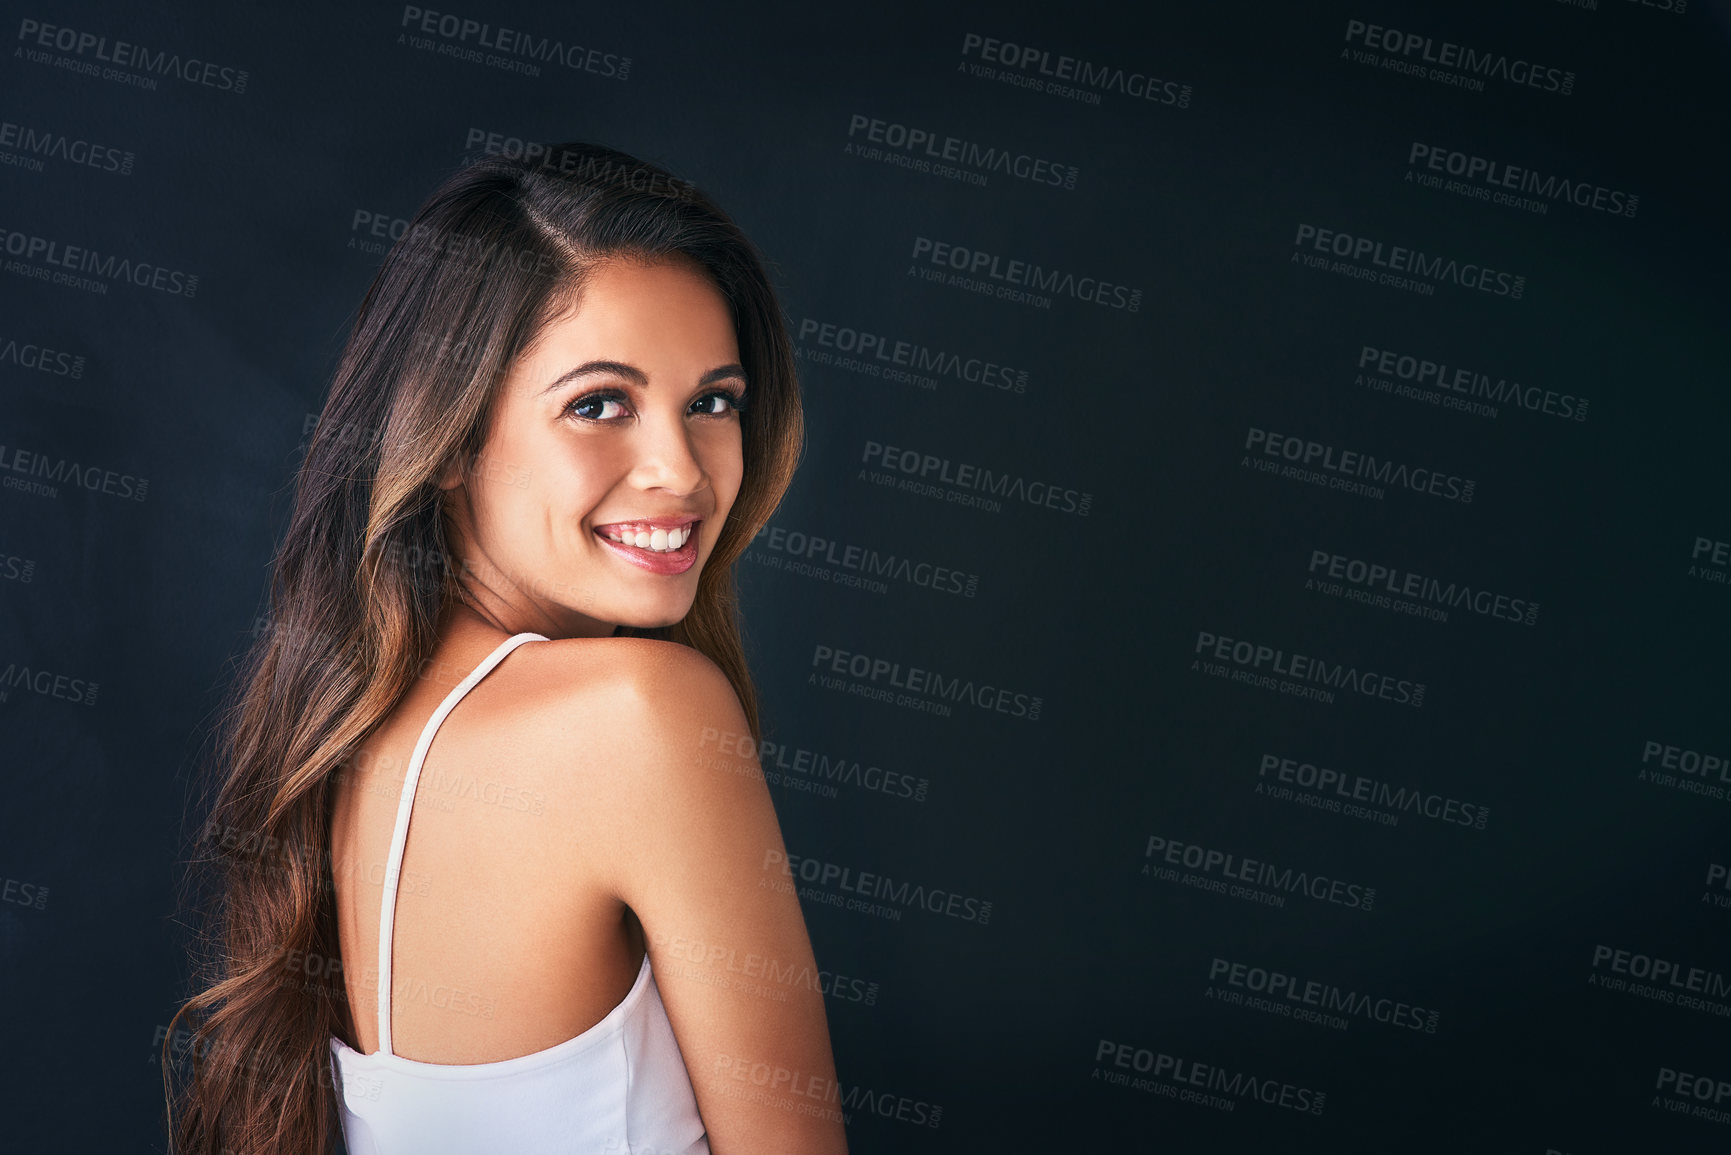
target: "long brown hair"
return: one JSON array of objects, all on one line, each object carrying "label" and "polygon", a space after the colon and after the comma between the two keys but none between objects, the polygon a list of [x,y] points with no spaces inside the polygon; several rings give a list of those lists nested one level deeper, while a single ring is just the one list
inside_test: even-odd
[{"label": "long brown hair", "polygon": [[469,468],[480,452],[496,385],[551,317],[570,302],[596,261],[612,257],[695,261],[730,305],[752,403],[741,416],[745,476],[685,619],[666,627],[618,631],[691,646],[718,663],[738,693],[755,739],[762,734],[738,624],[732,566],[783,498],[802,450],[802,410],[787,327],[759,254],[737,226],[696,187],[634,156],[591,144],[569,142],[518,160],[487,156],[457,171],[434,192],[389,252],[363,300],[299,473],[288,529],[273,561],[268,628],[245,654],[218,722],[205,796],[214,795],[186,876],[202,919],[193,943],[194,993],[169,1024],[162,1055],[171,1151],[179,1155],[323,1155],[333,1149],[338,1115],[328,1039],[349,1021],[336,932],[328,839],[332,776],[401,700],[437,644],[442,608],[465,593],[450,551],[438,480],[453,461]]}]

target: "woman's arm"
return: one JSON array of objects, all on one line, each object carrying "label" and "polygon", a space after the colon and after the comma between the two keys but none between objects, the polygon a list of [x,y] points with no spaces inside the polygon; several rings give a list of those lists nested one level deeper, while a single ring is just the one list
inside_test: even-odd
[{"label": "woman's arm", "polygon": [[617,767],[620,841],[612,857],[616,895],[635,912],[645,930],[652,967],[685,1062],[714,1155],[846,1155],[841,1103],[817,967],[786,859],[782,836],[742,707],[723,671],[696,650],[663,642],[634,647],[618,708],[593,721],[609,732]]}]

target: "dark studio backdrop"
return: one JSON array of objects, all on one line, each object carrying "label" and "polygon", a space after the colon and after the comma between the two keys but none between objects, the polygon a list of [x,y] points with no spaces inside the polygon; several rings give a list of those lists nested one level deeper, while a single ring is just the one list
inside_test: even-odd
[{"label": "dark studio backdrop", "polygon": [[467,158],[577,137],[624,148],[701,185],[768,257],[801,358],[809,449],[785,504],[737,568],[775,798],[819,964],[853,1151],[1720,1152],[1731,1146],[1731,525],[1726,469],[1729,14],[1708,0],[1112,6],[757,8],[728,5],[43,3],[7,4],[0,95],[0,707],[4,730],[0,927],[7,1150],[161,1151],[159,1045],[185,988],[184,933],[173,917],[188,768],[229,665],[264,623],[267,563],[347,325],[388,244],[436,181]]}]

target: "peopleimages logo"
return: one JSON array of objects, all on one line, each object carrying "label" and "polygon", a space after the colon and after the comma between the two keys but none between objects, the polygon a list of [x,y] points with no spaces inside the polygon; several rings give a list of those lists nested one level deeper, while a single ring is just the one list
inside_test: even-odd
[{"label": "peopleimages logo", "polygon": [[24,584],[32,582],[36,568],[36,560],[0,551],[0,580],[14,581]]},{"label": "peopleimages logo", "polygon": [[705,727],[700,745],[706,749],[712,745],[719,754],[735,756],[732,761],[704,756],[703,761],[712,767],[735,770],[740,767],[739,757],[755,757],[763,774],[773,783],[835,798],[837,784],[923,803],[928,797],[930,780],[895,770],[888,770],[867,761],[766,739],[756,740],[748,733],[725,732]]},{"label": "peopleimages logo", "polygon": [[69,459],[54,457],[34,451],[0,444],[0,486],[48,497],[59,497],[58,484],[140,502],[145,501],[149,480],[93,465],[82,465]]},{"label": "peopleimages logo", "polygon": [[1190,670],[1299,696],[1333,703],[1333,691],[1343,691],[1422,708],[1426,684],[1321,659],[1263,644],[1198,630]]},{"label": "peopleimages logo", "polygon": [[[1500,271],[1480,263],[1435,255],[1419,250],[1300,221],[1293,242],[1295,250],[1289,262],[1432,296],[1437,284],[1447,284],[1513,300],[1523,298],[1526,276]],[[1310,256],[1307,250],[1340,258],[1330,263],[1326,256]]]},{"label": "peopleimages logo", "polygon": [[394,216],[386,211],[370,210],[357,207],[351,216],[350,233],[346,247],[374,255],[386,253],[390,243],[401,239],[408,231],[410,224],[409,218]]},{"label": "peopleimages logo", "polygon": [[1588,985],[1619,991],[1647,999],[1731,1019],[1731,980],[1725,973],[1600,943],[1594,945]]},{"label": "peopleimages logo", "polygon": [[1110,92],[1163,105],[1187,109],[1194,93],[1191,85],[1159,78],[1148,72],[1104,65],[1061,54],[1055,56],[1047,50],[969,32],[964,35],[962,47],[963,69],[984,78],[994,78],[989,69],[982,73],[970,65],[970,60],[1014,71],[997,79],[1091,104],[1101,103],[1099,93]]},{"label": "peopleimages logo", "polygon": [[[918,235],[913,239],[910,272],[916,272],[921,262],[932,267],[921,272],[927,278],[1000,298],[1037,304],[1043,294],[1059,295],[1129,313],[1139,312],[1144,291],[1089,275],[1078,276],[1075,272],[1043,266],[1037,263]],[[948,275],[938,270],[955,270]]]},{"label": "peopleimages logo", "polygon": [[[846,1125],[852,1121],[854,1111],[867,1112],[878,1117],[936,1129],[941,1125],[944,1106],[914,1097],[854,1084],[845,1087],[838,1081],[763,1062],[717,1054],[713,1078],[705,1086],[716,1093],[790,1111],[832,1118]],[[610,1140],[605,1150],[612,1151],[622,1149]],[[723,1078],[745,1085],[730,1087]],[[819,1107],[822,1103],[835,1104],[834,1108]],[[639,1148],[648,1155],[648,1148]]]},{"label": "peopleimages logo", "polygon": [[0,364],[11,364],[23,369],[76,380],[82,377],[86,362],[85,355],[55,349],[44,345],[0,335]]},{"label": "peopleimages logo", "polygon": [[[1249,425],[1243,449],[1258,452],[1261,457],[1282,459],[1291,464],[1281,475],[1366,496],[1382,498],[1381,486],[1394,487],[1470,505],[1476,487],[1473,479],[1392,460],[1356,450],[1338,448],[1325,443]],[[1267,472],[1282,472],[1279,466],[1247,455],[1240,464]]]},{"label": "peopleimages logo", "polygon": [[1042,696],[927,669],[818,643],[813,650],[807,682],[873,699],[889,700],[948,717],[954,704],[1038,722],[1043,708]]},{"label": "peopleimages logo", "polygon": [[960,179],[969,184],[985,185],[991,173],[1069,190],[1074,188],[1079,171],[1076,166],[936,132],[855,112],[850,118],[844,152]]},{"label": "peopleimages logo", "polygon": [[1584,422],[1590,401],[1583,397],[1514,381],[1423,356],[1363,344],[1356,363],[1360,373],[1356,383],[1385,391],[1406,393],[1392,386],[1391,379],[1410,384],[1412,398],[1484,416],[1496,417],[1497,409],[1483,402],[1512,405],[1528,411]]},{"label": "peopleimages logo", "polygon": [[[35,63],[54,64],[82,74],[99,75],[104,79],[129,81],[142,88],[155,89],[155,77],[170,77],[195,85],[244,94],[248,81],[248,71],[165,50],[155,50],[119,39],[111,43],[106,36],[25,18],[20,21],[17,40],[26,47],[22,49],[25,57]],[[129,69],[150,75],[132,77],[118,69]],[[77,57],[50,58],[49,50]]]},{"label": "peopleimages logo", "polygon": [[1707,866],[1706,875],[1699,903],[1724,910],[1731,910],[1731,866],[1718,862],[1710,862]]},{"label": "peopleimages logo", "polygon": [[1447,622],[1450,610],[1460,610],[1483,617],[1531,626],[1538,621],[1539,604],[1529,599],[1518,598],[1465,583],[1450,582],[1394,567],[1320,549],[1311,550],[1304,589],[1393,609],[1398,612]]},{"label": "peopleimages logo", "polygon": [[19,124],[7,120],[0,122],[0,150],[19,150],[15,152],[0,151],[0,162],[35,171],[43,171],[42,158],[52,159],[99,171],[131,175],[135,158],[133,152],[113,146],[73,137],[48,129]]},{"label": "peopleimages logo", "polygon": [[1687,748],[1659,740],[1648,739],[1643,746],[1636,780],[1723,801],[1731,798],[1731,754],[1721,754]]},{"label": "peopleimages logo", "polygon": [[[1143,875],[1276,906],[1284,906],[1286,894],[1369,912],[1373,909],[1377,889],[1322,874],[1278,866],[1273,863],[1150,834],[1146,845]],[[1234,894],[1234,882],[1264,889],[1259,893]],[[1196,873],[1182,876],[1170,867],[1180,867]]]},{"label": "peopleimages logo", "polygon": [[1367,818],[1392,827],[1398,824],[1401,813],[1414,814],[1449,825],[1456,825],[1483,831],[1488,821],[1489,807],[1414,787],[1400,786],[1358,774],[1352,774],[1273,753],[1264,753],[1259,760],[1256,793],[1282,797],[1293,794],[1293,788],[1313,794],[1297,794],[1293,799],[1320,809],[1342,812],[1351,817]]},{"label": "peopleimages logo", "polygon": [[1209,963],[1208,982],[1228,989],[1217,991],[1213,984],[1206,988],[1205,997],[1239,1005],[1260,1004],[1249,1007],[1338,1029],[1347,1029],[1352,1018],[1432,1035],[1436,1033],[1440,1012],[1388,997],[1378,997],[1325,982],[1307,979],[1279,970],[1216,957]]},{"label": "peopleimages logo", "polygon": [[[124,283],[190,299],[196,295],[199,279],[197,275],[126,256],[103,254],[94,250],[0,226],[0,253],[19,259],[6,262],[7,271],[107,294],[107,282]],[[88,274],[101,280],[75,274]]]},{"label": "peopleimages logo", "polygon": [[971,598],[977,594],[979,575],[927,561],[902,556],[778,526],[764,525],[751,543],[758,558],[774,561],[775,567],[803,573],[799,566],[818,571],[815,575],[838,584],[856,586],[886,593],[891,580],[931,590]]},{"label": "peopleimages logo", "polygon": [[7,877],[0,877],[0,901],[40,910],[44,909],[49,893],[48,887]]},{"label": "peopleimages logo", "polygon": [[904,909],[919,909],[984,926],[990,923],[993,902],[949,890],[906,881],[897,882],[889,876],[795,854],[768,850],[761,868],[822,888],[830,888],[885,904],[866,911],[872,904],[853,899],[842,899],[800,889],[804,897],[899,920]]},{"label": "peopleimages logo", "polygon": [[861,467],[858,479],[953,503],[982,508],[995,513],[1003,511],[1000,498],[1086,517],[1090,514],[1092,493],[1046,481],[1029,479],[969,463],[961,463],[923,451],[867,440],[862,447],[861,463],[881,467],[871,470]]},{"label": "peopleimages logo", "polygon": [[[818,969],[803,963],[783,963],[774,957],[748,952],[742,955],[735,946],[670,934],[664,928],[650,931],[650,940],[655,946],[665,949],[671,958],[696,964],[706,970],[686,969],[681,976],[717,985],[716,978],[737,979],[733,988],[769,995],[777,1001],[786,1001],[786,988],[810,990],[842,1001],[872,1006],[877,1002],[881,984],[833,971]],[[713,975],[718,966],[722,975]]]},{"label": "peopleimages logo", "polygon": [[1500,53],[1349,18],[1345,28],[1345,43],[1363,46],[1361,51],[1342,49],[1342,56],[1361,63],[1482,92],[1485,80],[1495,80],[1565,96],[1573,92],[1576,73]]},{"label": "peopleimages logo", "polygon": [[[1508,164],[1444,146],[1413,141],[1409,150],[1407,179],[1423,185],[1542,214],[1548,212],[1550,203],[1562,201],[1579,207],[1629,218],[1635,217],[1640,197],[1623,191]],[[1444,175],[1462,179],[1444,183]]]},{"label": "peopleimages logo", "polygon": [[996,391],[1018,394],[1026,393],[1030,371],[1013,367],[992,358],[964,355],[838,323],[803,317],[798,325],[796,355],[815,362],[935,390],[941,379],[980,385]]},{"label": "peopleimages logo", "polygon": [[1667,1066],[1659,1066],[1654,1086],[1656,1093],[1652,1105],[1656,1108],[1720,1124],[1731,1124],[1731,1079],[1699,1074]]},{"label": "peopleimages logo", "polygon": [[532,162],[542,171],[579,176],[586,182],[601,185],[612,185],[655,196],[690,201],[701,194],[695,184],[642,164],[624,162],[617,159],[562,147],[555,143],[538,141],[472,126],[466,132],[464,148],[468,152]]},{"label": "peopleimages logo", "polygon": [[[399,42],[406,42],[412,47],[471,62],[538,77],[543,63],[557,65],[566,69],[623,81],[628,78],[632,62],[631,57],[566,42],[553,36],[542,36],[445,12],[405,5],[401,14]],[[420,39],[435,37],[443,43]]]},{"label": "peopleimages logo", "polygon": [[1190,1060],[1136,1045],[1102,1038],[1098,1042],[1092,1079],[1218,1110],[1233,1110],[1244,1100],[1308,1114],[1322,1115],[1327,1093],[1242,1071],[1235,1073],[1217,1065]]},{"label": "peopleimages logo", "polygon": [[98,698],[99,683],[73,675],[9,661],[0,671],[0,702],[8,701],[12,692],[21,691],[78,704],[94,707]]},{"label": "peopleimages logo", "polygon": [[1687,570],[1687,576],[1713,584],[1725,585],[1731,583],[1731,542],[1704,535],[1695,535],[1690,556],[1691,562]]}]

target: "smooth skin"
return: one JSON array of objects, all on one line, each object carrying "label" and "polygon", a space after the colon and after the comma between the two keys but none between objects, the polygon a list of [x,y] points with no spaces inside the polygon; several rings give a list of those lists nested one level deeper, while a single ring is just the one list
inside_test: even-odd
[{"label": "smooth skin", "polygon": [[[383,875],[404,772],[421,728],[448,692],[503,640],[529,630],[553,640],[523,643],[465,696],[441,726],[423,765],[403,865],[394,932],[393,1051],[410,1060],[446,1064],[494,1062],[548,1048],[591,1028],[626,997],[647,951],[715,1155],[846,1153],[834,1064],[815,958],[785,862],[785,846],[740,702],[719,667],[695,650],[668,642],[611,636],[616,625],[665,626],[684,617],[744,475],[740,416],[718,392],[746,388],[727,302],[701,272],[687,262],[611,260],[595,268],[576,307],[555,320],[501,381],[481,456],[441,479],[475,606],[448,606],[435,652],[420,678],[336,780],[331,841],[341,948],[357,1050],[376,1052],[378,924]],[[607,522],[696,513],[698,561],[682,575],[657,575],[614,555],[591,531]],[[569,379],[570,371],[601,360],[636,369],[594,369]]]}]

